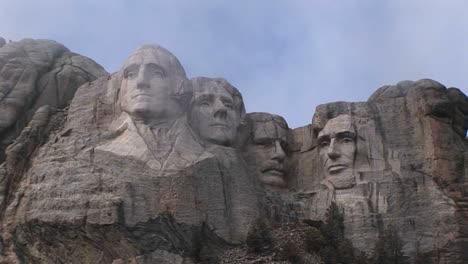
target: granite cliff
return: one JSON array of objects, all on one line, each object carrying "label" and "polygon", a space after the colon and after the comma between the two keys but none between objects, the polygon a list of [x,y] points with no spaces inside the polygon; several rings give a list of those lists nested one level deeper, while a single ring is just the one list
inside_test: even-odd
[{"label": "granite cliff", "polygon": [[468,98],[459,89],[446,87],[433,80],[406,81],[380,88],[365,102],[335,102],[318,106],[310,124],[291,130],[283,117],[266,113],[246,113],[241,93],[225,79],[200,77],[188,78],[182,65],[172,53],[157,45],[146,45],[132,53],[117,73],[109,74],[92,60],[73,53],[54,41],[26,39],[19,42],[0,42],[0,222],[1,226],[0,263],[340,263],[382,263],[386,241],[398,241],[398,263],[466,263],[468,259],[468,143],[466,136],[468,125]]}]

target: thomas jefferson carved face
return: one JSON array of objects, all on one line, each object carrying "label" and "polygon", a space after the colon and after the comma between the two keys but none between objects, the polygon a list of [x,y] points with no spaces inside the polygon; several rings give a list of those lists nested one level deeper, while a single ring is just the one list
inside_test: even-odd
[{"label": "thomas jefferson carved face", "polygon": [[356,133],[353,125],[352,118],[350,115],[343,114],[329,120],[321,132],[319,133],[318,138],[319,156],[327,176],[338,177],[352,175],[356,150]]},{"label": "thomas jefferson carved face", "polygon": [[[198,134],[200,138],[208,142],[219,145],[230,146],[234,144],[237,134],[237,130],[239,126],[243,109],[239,104],[239,100],[233,92],[229,90],[227,82],[216,79],[204,78],[197,78],[193,80],[193,96],[189,113],[189,123],[193,130]],[[236,88],[230,86],[231,90]]]},{"label": "thomas jefferson carved face", "polygon": [[265,185],[282,188],[286,187],[286,183],[288,171],[288,127],[286,122],[282,117],[265,113],[252,113],[247,115],[247,118],[251,120],[252,128],[251,126],[253,139],[251,144],[247,145],[247,150],[249,153],[249,160],[246,162],[254,162],[255,168],[260,182]]},{"label": "thomas jefferson carved face", "polygon": [[145,46],[138,50],[128,59],[123,68],[123,79],[120,93],[122,110],[130,114],[132,118],[154,123],[162,123],[175,118],[179,116],[182,112],[181,106],[174,100],[173,95],[185,78],[185,73],[182,67],[176,58],[166,50],[158,46]]}]

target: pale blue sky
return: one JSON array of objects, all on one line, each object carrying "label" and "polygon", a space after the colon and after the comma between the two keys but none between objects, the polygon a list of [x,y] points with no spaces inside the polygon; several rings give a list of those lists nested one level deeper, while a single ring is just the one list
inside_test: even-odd
[{"label": "pale blue sky", "polygon": [[166,1],[132,0],[0,0],[0,35],[6,39],[17,40],[28,37],[53,39],[63,44],[73,51],[92,58],[110,72],[117,71],[131,52],[143,44],[157,43],[172,51],[181,61],[189,76],[224,77],[239,89],[243,95],[248,112],[265,111],[284,116],[292,128],[309,124],[315,108],[319,104],[336,101],[364,101],[378,88],[386,84],[394,84],[401,80],[434,79],[449,87],[457,87],[468,94],[468,0],[325,0],[321,1],[269,0],[222,1],[210,0],[171,0]]}]

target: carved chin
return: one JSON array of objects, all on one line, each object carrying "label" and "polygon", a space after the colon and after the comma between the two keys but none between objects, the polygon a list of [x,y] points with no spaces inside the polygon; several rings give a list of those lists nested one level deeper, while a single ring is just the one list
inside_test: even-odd
[{"label": "carved chin", "polygon": [[205,133],[206,137],[207,140],[215,144],[221,145],[228,146],[232,145],[233,140],[233,136],[230,130],[226,128],[218,127],[212,127],[210,128],[208,133]]},{"label": "carved chin", "polygon": [[335,176],[330,176],[326,178],[334,187],[336,189],[346,189],[354,187],[356,185],[356,181],[355,177],[353,173],[349,173],[345,175]]},{"label": "carved chin", "polygon": [[146,115],[150,112],[149,107],[145,104],[138,104],[134,106],[132,110],[133,114],[138,115],[142,115],[142,116]]},{"label": "carved chin", "polygon": [[226,137],[221,135],[219,136],[214,136],[214,135],[208,138],[207,137],[207,141],[211,142],[211,143],[224,146],[228,146],[232,145],[230,140]]},{"label": "carved chin", "polygon": [[286,183],[284,179],[284,174],[281,173],[276,171],[267,171],[265,172],[260,174],[260,178],[259,179],[262,184],[283,188],[286,186]]}]

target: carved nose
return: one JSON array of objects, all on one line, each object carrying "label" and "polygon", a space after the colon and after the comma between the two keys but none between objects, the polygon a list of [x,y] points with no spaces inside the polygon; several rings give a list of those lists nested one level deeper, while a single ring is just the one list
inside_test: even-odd
[{"label": "carved nose", "polygon": [[150,85],[149,84],[149,77],[146,71],[146,69],[147,68],[143,67],[142,68],[139,72],[137,78],[137,89],[149,89]]},{"label": "carved nose", "polygon": [[273,159],[276,160],[280,162],[284,161],[286,155],[281,145],[281,142],[278,140],[276,140],[275,143],[275,150],[274,154]]},{"label": "carved nose", "polygon": [[149,84],[146,82],[138,82],[137,86],[137,90],[138,89],[144,90],[149,89]]},{"label": "carved nose", "polygon": [[223,102],[219,101],[221,100],[217,100],[215,101],[214,110],[214,117],[220,118],[222,119],[226,119],[227,115],[227,109]]},{"label": "carved nose", "polygon": [[335,139],[332,139],[329,146],[327,150],[327,155],[328,155],[330,159],[337,159],[340,155],[339,151],[336,148],[335,143]]}]

